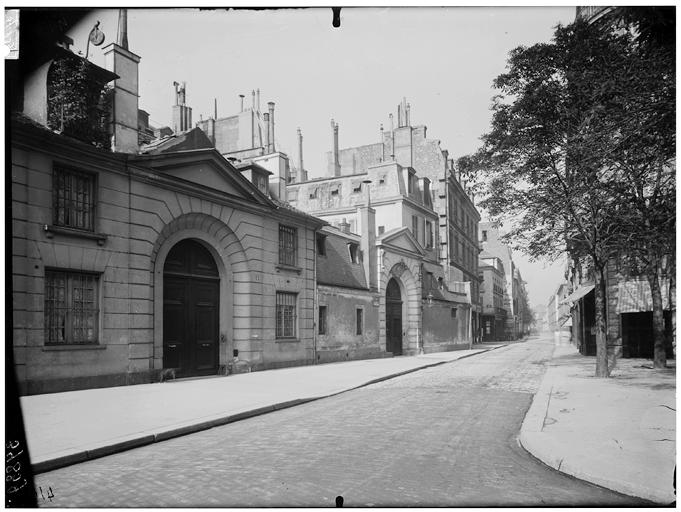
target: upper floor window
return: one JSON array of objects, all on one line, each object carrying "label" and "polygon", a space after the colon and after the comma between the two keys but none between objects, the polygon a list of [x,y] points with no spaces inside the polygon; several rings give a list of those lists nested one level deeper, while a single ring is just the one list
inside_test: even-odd
[{"label": "upper floor window", "polygon": [[266,176],[258,173],[254,173],[253,176],[254,185],[264,194],[268,194],[268,180]]},{"label": "upper floor window", "polygon": [[90,231],[94,231],[95,209],[95,189],[96,175],[59,167],[55,167],[53,173],[53,223],[58,226]]},{"label": "upper floor window", "polygon": [[425,222],[426,238],[426,248],[430,249],[431,248],[432,248],[434,244],[433,235],[433,229],[432,222],[428,221]]},{"label": "upper floor window", "polygon": [[96,344],[98,339],[98,321],[99,317],[98,300],[98,276],[94,274],[50,270],[45,272],[45,302],[44,306],[45,316],[45,344],[49,345],[68,344]]},{"label": "upper floor window", "polygon": [[279,225],[279,264],[292,266],[296,266],[297,260],[297,229],[293,227],[283,225]]},{"label": "upper floor window", "polygon": [[411,194],[414,192],[414,176],[411,174],[409,174],[408,177],[408,193]]},{"label": "upper floor window", "polygon": [[417,240],[418,240],[419,232],[418,228],[419,220],[418,216],[412,216],[412,233]]},{"label": "upper floor window", "polygon": [[484,230],[482,232],[482,241],[485,242],[487,241],[487,232],[488,231]]}]

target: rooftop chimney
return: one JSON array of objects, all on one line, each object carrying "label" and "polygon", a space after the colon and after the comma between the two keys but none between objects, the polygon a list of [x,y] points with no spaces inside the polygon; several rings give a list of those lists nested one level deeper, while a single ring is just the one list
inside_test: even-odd
[{"label": "rooftop chimney", "polygon": [[257,110],[259,113],[260,109],[260,90],[259,87],[256,91],[256,104]]},{"label": "rooftop chimney", "polygon": [[213,119],[217,119],[217,98],[214,98],[214,115]]},{"label": "rooftop chimney", "polygon": [[275,102],[268,102],[269,116],[269,134],[268,153],[272,153],[275,152],[275,143],[274,120],[274,112]]},{"label": "rooftop chimney", "polygon": [[243,112],[244,108],[244,99],[245,95],[241,94],[239,94],[240,100],[240,112]]},{"label": "rooftop chimney", "polygon": [[340,224],[339,225],[339,229],[344,233],[350,233],[350,223],[347,222],[346,218],[342,218],[342,220]]},{"label": "rooftop chimney", "polygon": [[333,176],[341,176],[341,170],[339,160],[338,133],[339,125],[332,118],[331,123],[333,134]]},{"label": "rooftop chimney", "polygon": [[137,153],[139,149],[138,130],[138,92],[139,88],[138,79],[138,65],[141,58],[128,50],[127,31],[127,10],[122,8],[119,12],[119,21],[117,43],[111,43],[103,49],[107,69],[119,75],[118,79],[114,82],[111,125],[112,129],[112,150],[117,152],[130,153]]},{"label": "rooftop chimney", "polygon": [[376,233],[375,210],[366,204],[357,208],[357,217],[360,223],[360,227],[359,232],[361,237],[360,242],[360,247],[363,256],[362,261],[364,271],[369,289],[375,291],[377,288],[376,245],[375,241]]},{"label": "rooftop chimney", "polygon": [[264,146],[266,155],[268,152],[269,154],[269,147],[270,143],[269,140],[270,134],[270,130],[269,126],[270,122],[269,113],[264,113],[263,118],[264,116],[265,130],[265,144]]},{"label": "rooftop chimney", "polygon": [[255,110],[256,102],[256,95],[255,90],[252,90],[252,110]]},{"label": "rooftop chimney", "polygon": [[391,153],[390,157],[394,162],[395,154],[394,133],[394,126],[393,115],[391,112],[389,115],[390,120],[391,142]]},{"label": "rooftop chimney", "polygon": [[411,126],[410,123],[410,105],[408,102],[406,105],[406,126]]},{"label": "rooftop chimney", "polygon": [[128,50],[127,24],[127,9],[119,9],[118,30],[117,39],[117,43],[122,49]]},{"label": "rooftop chimney", "polygon": [[298,146],[298,172],[299,176],[298,177],[298,181],[307,181],[304,170],[303,163],[303,138],[300,127],[297,128]]},{"label": "rooftop chimney", "polygon": [[382,122],[380,125],[380,132],[381,152],[381,161],[382,163],[385,159],[385,149],[383,127]]},{"label": "rooftop chimney", "polygon": [[173,125],[173,130],[175,134],[182,133],[191,129],[192,121],[192,109],[186,105],[186,82],[179,83],[177,82],[173,82],[173,86],[175,87],[176,101],[172,109]]}]

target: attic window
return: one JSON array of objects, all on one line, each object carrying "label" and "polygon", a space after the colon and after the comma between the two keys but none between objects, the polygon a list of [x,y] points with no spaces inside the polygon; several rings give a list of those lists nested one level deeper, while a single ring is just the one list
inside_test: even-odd
[{"label": "attic window", "polygon": [[321,256],[325,256],[326,254],[326,237],[327,236],[318,234],[316,238],[317,250],[317,254]]},{"label": "attic window", "polygon": [[317,187],[313,187],[315,188],[310,189],[309,198],[312,199],[316,199],[317,197]]},{"label": "attic window", "polygon": [[267,194],[268,190],[267,181],[268,181],[266,176],[262,174],[258,173],[253,173],[253,183],[263,194]]},{"label": "attic window", "polygon": [[386,176],[384,175],[382,175],[379,180],[379,184],[385,184]]},{"label": "attic window", "polygon": [[382,235],[385,231],[385,226],[378,226],[378,232],[379,236]]},{"label": "attic window", "polygon": [[338,195],[339,191],[338,188],[336,188],[331,190],[331,195],[334,196]]},{"label": "attic window", "polygon": [[361,192],[362,187],[362,183],[360,181],[356,181],[352,183],[353,189],[353,193],[357,193]]},{"label": "attic window", "polygon": [[350,257],[352,263],[358,263],[358,244],[350,243],[348,245]]},{"label": "attic window", "polygon": [[453,307],[451,309],[451,318],[456,318],[457,316],[457,308]]}]

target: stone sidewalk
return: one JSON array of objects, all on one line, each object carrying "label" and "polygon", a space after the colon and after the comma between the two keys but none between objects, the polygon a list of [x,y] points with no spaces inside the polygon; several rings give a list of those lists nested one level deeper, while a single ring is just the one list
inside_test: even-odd
[{"label": "stone sidewalk", "polygon": [[485,343],[468,350],[379,359],[351,361],[264,371],[232,375],[180,380],[161,383],[95,389],[21,397],[21,404],[31,461],[35,472],[39,473],[224,424],[332,395],[420,369],[460,359],[506,345]]},{"label": "stone sidewalk", "polygon": [[673,478],[676,460],[675,443],[675,366],[662,370],[652,370],[652,361],[643,359],[620,359],[610,379],[595,379],[595,357],[582,357],[572,345],[557,345],[541,386],[534,399],[521,428],[520,441],[523,447],[540,460],[557,470],[628,495],[638,496],[661,504],[669,504],[675,501]]}]

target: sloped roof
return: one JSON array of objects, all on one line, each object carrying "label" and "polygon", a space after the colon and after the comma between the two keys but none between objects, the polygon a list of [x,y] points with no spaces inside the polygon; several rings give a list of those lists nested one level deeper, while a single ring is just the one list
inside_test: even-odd
[{"label": "sloped roof", "polygon": [[197,127],[189,131],[176,135],[169,136],[150,143],[141,148],[141,152],[145,154],[157,154],[171,152],[200,149],[204,149],[213,148],[213,144],[205,133]]},{"label": "sloped roof", "polygon": [[362,263],[351,263],[348,243],[354,243],[359,245],[359,237],[342,233],[334,228],[324,227],[319,234],[326,237],[326,255],[317,255],[317,280],[319,284],[359,289],[368,289]]}]

